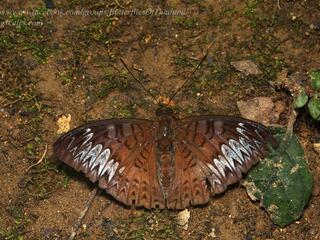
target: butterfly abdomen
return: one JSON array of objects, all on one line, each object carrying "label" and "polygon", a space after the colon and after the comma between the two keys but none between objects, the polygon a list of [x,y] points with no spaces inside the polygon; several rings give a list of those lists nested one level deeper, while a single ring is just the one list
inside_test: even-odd
[{"label": "butterfly abdomen", "polygon": [[171,188],[171,184],[173,180],[174,174],[174,169],[172,155],[167,153],[164,153],[159,156],[158,165],[158,177],[165,199],[168,195],[168,191],[169,192]]},{"label": "butterfly abdomen", "polygon": [[174,176],[175,172],[175,166],[173,154],[173,138],[171,126],[171,121],[169,118],[163,120],[159,122],[157,137],[157,149],[158,155],[157,153],[158,178],[163,194],[164,198],[166,199],[170,191]]}]

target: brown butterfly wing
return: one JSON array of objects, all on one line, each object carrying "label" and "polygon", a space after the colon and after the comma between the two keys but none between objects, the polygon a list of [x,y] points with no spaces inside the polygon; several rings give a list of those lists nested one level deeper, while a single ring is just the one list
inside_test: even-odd
[{"label": "brown butterfly wing", "polygon": [[152,121],[145,120],[123,119],[112,119],[92,122],[72,130],[59,138],[54,144],[54,153],[56,157],[78,171],[85,173],[88,178],[93,182],[99,181],[99,186],[105,190],[116,199],[128,206],[143,206],[147,208],[165,208],[165,203],[157,178],[155,142],[155,128]]},{"label": "brown butterfly wing", "polygon": [[248,120],[236,117],[218,116],[202,116],[200,117],[183,119],[176,121],[173,128],[176,136],[174,144],[175,156],[175,178],[173,182],[172,190],[168,196],[167,205],[170,208],[176,208],[180,209],[193,205],[205,204],[209,201],[209,197],[222,192],[226,190],[227,186],[241,180],[242,173],[246,173],[259,159],[266,157],[268,151],[267,144],[271,143],[274,148],[278,144],[266,127],[261,124]]}]

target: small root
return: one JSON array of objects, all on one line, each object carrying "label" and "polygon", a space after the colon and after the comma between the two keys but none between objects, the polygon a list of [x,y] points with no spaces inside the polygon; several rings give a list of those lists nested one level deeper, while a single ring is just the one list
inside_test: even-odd
[{"label": "small root", "polygon": [[48,148],[46,143],[45,148],[45,149],[40,159],[34,164],[33,164],[27,168],[26,172],[27,172],[32,168],[40,164],[44,159],[47,153]]},{"label": "small root", "polygon": [[73,229],[73,230],[69,238],[69,240],[73,240],[77,234],[78,229],[79,229],[83,219],[86,215],[86,214],[92,203],[97,193],[98,189],[97,187],[91,191],[90,196],[88,200],[85,205],[85,207],[81,213],[80,212],[80,216],[77,222],[77,223]]},{"label": "small root", "polygon": [[280,0],[277,0],[277,4],[279,11],[281,9],[280,2]]},{"label": "small root", "polygon": [[292,108],[289,118],[287,126],[286,133],[284,138],[284,142],[288,142],[286,141],[292,136],[293,132],[294,125],[297,117],[297,115],[296,111]]}]

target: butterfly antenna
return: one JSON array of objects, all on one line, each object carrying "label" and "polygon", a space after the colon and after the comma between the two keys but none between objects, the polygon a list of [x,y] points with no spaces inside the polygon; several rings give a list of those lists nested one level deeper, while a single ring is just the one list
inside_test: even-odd
[{"label": "butterfly antenna", "polygon": [[126,64],[122,58],[120,58],[120,60],[126,69],[132,77],[142,89],[150,95],[156,102],[158,105],[158,101],[154,95],[150,93],[150,91],[146,89],[142,83],[137,79],[129,69]]},{"label": "butterfly antenna", "polygon": [[174,93],[170,98],[168,104],[167,102],[167,107],[175,97],[185,86],[192,78],[194,74],[195,74],[202,64],[206,58],[214,42],[215,41],[211,41],[211,42],[207,48],[205,55],[204,55],[200,61],[197,66],[191,74],[184,82]]}]

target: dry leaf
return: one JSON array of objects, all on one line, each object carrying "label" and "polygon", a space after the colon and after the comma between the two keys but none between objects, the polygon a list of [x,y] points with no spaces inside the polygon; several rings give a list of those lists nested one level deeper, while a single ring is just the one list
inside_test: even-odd
[{"label": "dry leaf", "polygon": [[188,229],[188,223],[190,216],[190,211],[187,209],[184,210],[179,212],[177,216],[177,221],[178,225],[182,226],[183,229],[186,230]]},{"label": "dry leaf", "polygon": [[235,68],[237,70],[243,73],[247,76],[252,75],[257,75],[262,74],[262,72],[257,66],[255,63],[249,60],[240,60],[242,61],[231,62],[231,66]]},{"label": "dry leaf", "polygon": [[285,102],[280,100],[273,103],[272,99],[268,97],[258,97],[245,101],[238,101],[237,104],[242,117],[255,121],[265,124],[273,124],[278,123],[281,114],[285,112],[286,108],[287,107]]},{"label": "dry leaf", "polygon": [[69,113],[67,116],[63,116],[59,118],[57,122],[58,128],[58,129],[57,133],[60,134],[67,132],[70,130],[71,115]]},{"label": "dry leaf", "polygon": [[147,45],[151,40],[152,38],[152,34],[148,34],[145,38],[144,40]]},{"label": "dry leaf", "polygon": [[304,74],[297,72],[290,74],[289,73],[287,69],[285,69],[277,74],[277,78],[276,81],[270,82],[271,84],[272,85],[277,88],[283,88],[287,89],[291,92],[292,96],[296,96],[302,91],[305,80],[306,82],[306,77]]},{"label": "dry leaf", "polygon": [[271,98],[267,97],[256,97],[258,98],[254,98],[247,101],[238,101],[237,104],[242,117],[251,120],[265,124],[269,124],[271,122],[270,120],[270,116],[274,108],[274,104]]}]

